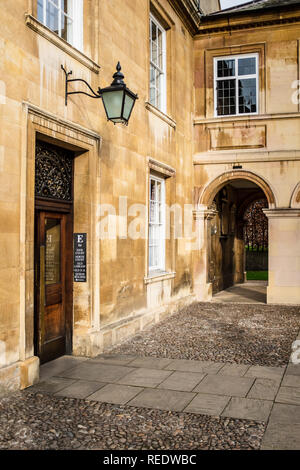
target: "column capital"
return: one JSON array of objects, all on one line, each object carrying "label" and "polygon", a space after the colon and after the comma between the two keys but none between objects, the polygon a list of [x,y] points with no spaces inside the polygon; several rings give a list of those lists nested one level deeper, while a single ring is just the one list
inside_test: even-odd
[{"label": "column capital", "polygon": [[269,218],[267,219],[276,218],[295,218],[300,217],[300,209],[283,208],[281,209],[263,209],[264,214]]},{"label": "column capital", "polygon": [[198,209],[193,211],[194,220],[211,220],[217,213],[217,211],[210,209]]}]

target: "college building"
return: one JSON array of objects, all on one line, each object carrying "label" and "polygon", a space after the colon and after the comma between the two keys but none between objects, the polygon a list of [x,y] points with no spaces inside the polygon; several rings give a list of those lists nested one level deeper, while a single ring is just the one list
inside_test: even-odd
[{"label": "college building", "polygon": [[40,364],[65,354],[94,357],[175,311],[196,301],[210,302],[214,294],[245,280],[245,245],[245,213],[250,205],[260,201],[268,230],[268,271],[267,304],[300,304],[300,0],[259,0],[222,11],[217,0],[2,0],[0,6],[2,22],[0,40],[0,386],[13,390],[26,388],[38,380]]}]

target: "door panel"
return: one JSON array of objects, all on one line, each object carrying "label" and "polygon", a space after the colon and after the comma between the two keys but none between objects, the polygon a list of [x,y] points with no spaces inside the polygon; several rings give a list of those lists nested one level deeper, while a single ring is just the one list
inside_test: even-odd
[{"label": "door panel", "polygon": [[36,303],[37,325],[38,334],[37,337],[37,353],[42,363],[53,359],[66,353],[66,278],[67,274],[66,269],[67,260],[66,255],[66,245],[67,237],[66,228],[68,215],[52,212],[39,211],[37,214],[36,259],[37,280],[36,293]]}]

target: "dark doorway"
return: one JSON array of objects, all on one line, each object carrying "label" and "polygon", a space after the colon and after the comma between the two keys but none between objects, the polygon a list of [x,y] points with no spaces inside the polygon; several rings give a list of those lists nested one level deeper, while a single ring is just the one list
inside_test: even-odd
[{"label": "dark doorway", "polygon": [[210,227],[209,276],[209,281],[212,285],[213,295],[237,284],[241,284],[247,281],[247,251],[253,253],[257,248],[257,244],[259,239],[259,252],[257,256],[266,257],[262,262],[266,262],[263,267],[267,266],[268,226],[268,221],[263,212],[263,208],[268,208],[267,198],[261,188],[251,181],[241,179],[237,179],[227,183],[216,195],[211,208],[215,214],[210,223]]},{"label": "dark doorway", "polygon": [[72,288],[73,256],[73,153],[48,143],[37,141],[36,145],[35,168],[35,353],[40,359],[41,363],[47,362],[72,351],[72,330],[73,296]]}]

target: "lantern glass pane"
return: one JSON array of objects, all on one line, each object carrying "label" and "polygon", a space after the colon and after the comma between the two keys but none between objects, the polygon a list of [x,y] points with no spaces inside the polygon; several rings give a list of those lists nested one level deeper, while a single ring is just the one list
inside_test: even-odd
[{"label": "lantern glass pane", "polygon": [[124,107],[123,116],[125,120],[128,120],[133,106],[134,104],[134,100],[132,97],[127,94],[126,94],[125,98]]},{"label": "lantern glass pane", "polygon": [[120,118],[121,116],[123,97],[123,90],[119,91],[111,91],[103,93],[102,96],[103,102],[109,119],[114,118]]}]

